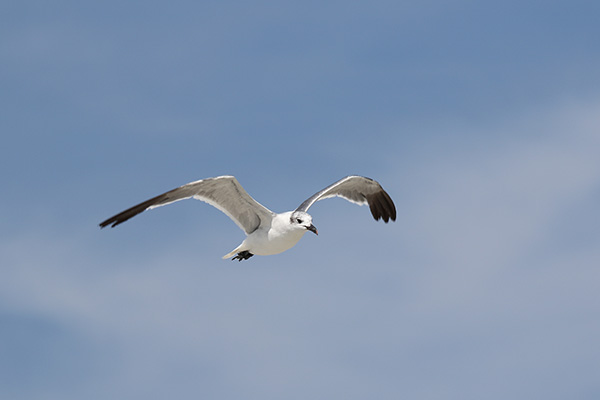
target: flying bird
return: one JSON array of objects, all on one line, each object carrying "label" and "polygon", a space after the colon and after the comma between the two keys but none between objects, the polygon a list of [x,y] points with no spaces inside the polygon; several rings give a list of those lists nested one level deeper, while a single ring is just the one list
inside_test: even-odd
[{"label": "flying bird", "polygon": [[368,204],[375,220],[383,219],[386,224],[389,220],[396,221],[396,209],[392,200],[379,183],[372,179],[360,176],[348,176],[330,185],[306,199],[300,206],[293,211],[274,213],[253,199],[243,188],[234,176],[220,176],[200,180],[189,183],[152,198],[128,209],[100,223],[101,228],[108,226],[115,227],[146,210],[166,205],[181,200],[191,198],[203,201],[219,209],[235,222],[248,236],[239,246],[223,257],[241,261],[248,259],[254,255],[271,255],[280,253],[293,247],[308,230],[318,235],[316,227],[312,223],[312,217],[306,212],[317,201],[337,196],[360,205]]}]

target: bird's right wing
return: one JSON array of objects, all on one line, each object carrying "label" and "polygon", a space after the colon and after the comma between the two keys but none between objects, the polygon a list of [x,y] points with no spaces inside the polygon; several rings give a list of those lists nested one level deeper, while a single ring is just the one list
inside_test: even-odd
[{"label": "bird's right wing", "polygon": [[193,198],[203,201],[215,207],[227,215],[247,234],[254,232],[263,222],[270,222],[275,214],[259,203],[250,196],[233,176],[221,176],[213,178],[204,179],[189,183],[148,200],[130,208],[98,224],[102,228],[109,226],[114,227],[125,221],[146,210],[165,205],[184,199]]}]

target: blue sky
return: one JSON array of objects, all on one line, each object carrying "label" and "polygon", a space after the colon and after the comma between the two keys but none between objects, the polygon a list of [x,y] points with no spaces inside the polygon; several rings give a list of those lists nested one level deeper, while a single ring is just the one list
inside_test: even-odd
[{"label": "blue sky", "polygon": [[[66,1],[23,1],[0,6],[1,201],[0,397],[13,399],[200,398],[223,399],[508,399],[596,399],[600,394],[600,269],[600,98],[599,5],[592,1],[420,1],[318,2]],[[243,233],[219,211],[192,200],[149,212],[111,230],[100,230],[96,224],[120,210],[191,180],[233,173],[253,197],[276,212],[293,209],[309,195],[348,173],[377,178],[395,200],[399,215],[396,224],[374,223],[367,210],[335,198],[317,204],[310,210],[320,234],[307,236],[289,252],[239,263],[220,259],[243,239]]]}]

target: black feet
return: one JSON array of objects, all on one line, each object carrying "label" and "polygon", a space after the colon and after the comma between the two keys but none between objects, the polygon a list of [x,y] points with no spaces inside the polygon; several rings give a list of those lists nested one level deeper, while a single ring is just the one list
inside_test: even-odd
[{"label": "black feet", "polygon": [[231,259],[233,260],[237,260],[236,259],[239,261],[246,260],[253,256],[255,254],[253,254],[248,251],[243,251],[241,252],[240,252],[235,256]]}]

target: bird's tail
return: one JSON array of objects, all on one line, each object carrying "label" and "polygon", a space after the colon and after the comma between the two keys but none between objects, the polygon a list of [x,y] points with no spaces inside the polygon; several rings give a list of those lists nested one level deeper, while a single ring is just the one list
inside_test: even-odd
[{"label": "bird's tail", "polygon": [[243,243],[229,253],[223,256],[222,259],[227,259],[232,257],[238,253],[244,250],[242,247],[244,243]]}]

